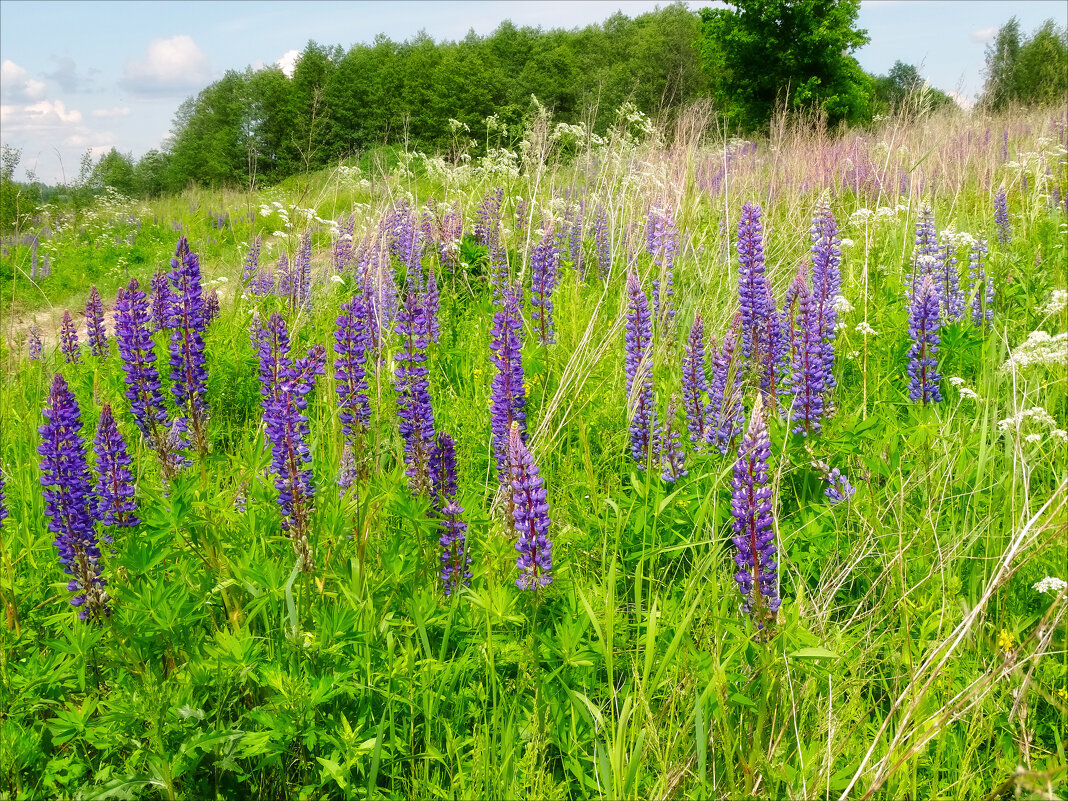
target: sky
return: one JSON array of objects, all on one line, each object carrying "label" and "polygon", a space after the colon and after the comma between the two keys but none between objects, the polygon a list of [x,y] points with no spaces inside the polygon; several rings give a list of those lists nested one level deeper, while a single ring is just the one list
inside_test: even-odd
[{"label": "sky", "polygon": [[[347,47],[382,33],[396,41],[407,40],[423,29],[435,40],[463,38],[469,30],[488,35],[506,18],[518,25],[571,28],[602,21],[618,10],[631,17],[665,4],[641,0],[484,0],[381,2],[188,2],[76,2],[0,0],[0,140],[23,151],[16,178],[25,179],[29,170],[46,183],[76,179],[82,154],[89,150],[95,158],[114,147],[137,158],[163,143],[178,105],[229,70],[275,63],[287,68],[309,40]],[[1009,18],[1015,14],[1027,34],[1049,17],[1064,23],[1064,0],[863,0],[858,22],[872,40],[855,54],[864,70],[884,75],[896,60],[914,64],[933,86],[955,94],[963,105],[972,103],[982,88],[985,46]],[[687,4],[693,10],[716,3],[690,0]]]}]

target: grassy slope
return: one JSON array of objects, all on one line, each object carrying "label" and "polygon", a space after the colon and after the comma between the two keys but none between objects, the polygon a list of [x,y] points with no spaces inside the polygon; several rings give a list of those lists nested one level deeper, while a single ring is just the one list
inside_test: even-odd
[{"label": "grassy slope", "polygon": [[[1065,447],[1030,421],[1006,435],[997,423],[1036,405],[1068,428],[1065,365],[999,371],[1010,350],[1033,330],[1064,331],[1068,320],[1041,312],[1051,289],[1065,286],[1064,211],[1049,208],[1045,164],[1064,188],[1063,121],[1038,114],[889,124],[870,137],[826,140],[782,127],[753,153],[683,138],[674,148],[614,142],[606,153],[509,175],[393,177],[362,188],[323,174],[257,196],[189,194],[144,211],[135,247],[115,247],[110,209],[88,224],[86,236],[59,235],[52,278],[30,286],[25,251],[15,251],[16,278],[0,288],[9,372],[0,407],[10,517],[4,522],[0,585],[4,606],[0,783],[18,793],[41,796],[99,787],[169,797],[295,794],[490,797],[986,796],[1007,781],[1027,795],[1065,785],[1065,594],[1054,600],[1030,589],[1044,575],[1065,576]],[[489,449],[489,295],[478,275],[443,278],[442,340],[429,359],[436,424],[455,435],[474,566],[473,588],[449,600],[439,597],[434,526],[402,484],[389,355],[373,381],[373,418],[358,501],[339,500],[332,484],[340,449],[331,370],[320,381],[309,410],[317,480],[316,575],[296,578],[269,484],[255,479],[266,463],[254,354],[246,332],[253,303],[238,291],[250,211],[267,199],[311,207],[328,220],[355,208],[358,230],[375,221],[391,196],[459,200],[469,229],[478,199],[498,184],[540,202],[582,183],[609,208],[616,257],[610,281],[581,284],[566,266],[555,300],[558,344],[542,350],[530,335],[524,351],[533,452],[546,479],[553,523],[555,583],[538,598],[515,589],[514,546],[505,534]],[[846,238],[842,292],[851,304],[838,338],[836,414],[823,434],[806,442],[773,425],[773,472],[783,603],[775,637],[763,644],[739,614],[729,536],[731,458],[688,453],[689,475],[672,487],[628,458],[622,336],[627,233],[640,246],[646,206],[655,195],[675,203],[684,239],[676,275],[679,337],[658,340],[655,375],[662,408],[678,385],[681,342],[696,310],[720,339],[737,305],[732,232],[745,199],[764,204],[769,274],[780,298],[808,248],[808,228],[817,193],[826,186]],[[75,624],[46,524],[38,480],[35,432],[54,368],[71,380],[90,436],[103,401],[126,410],[117,357],[73,369],[49,352],[44,363],[27,363],[18,332],[51,304],[78,307],[91,281],[109,298],[125,279],[119,257],[143,283],[173,250],[172,219],[185,227],[210,279],[226,276],[224,312],[208,334],[212,452],[164,493],[150,451],[135,448],[143,526],[117,535],[107,569],[115,612],[102,630]],[[979,394],[975,402],[944,381],[945,402],[920,410],[906,396],[907,307],[902,298],[918,204],[930,198],[939,226],[993,237],[992,191],[1006,184],[1015,233],[1011,245],[992,244],[989,265],[999,292],[992,331],[957,324],[943,331],[940,369]],[[329,282],[323,256],[314,310],[291,319],[297,349],[330,342],[338,305],[353,287]],[[818,457],[842,469],[859,489],[851,504],[829,506],[811,461]],[[855,191],[861,162],[883,167],[884,188]],[[848,222],[856,208],[902,207],[882,221]],[[508,231],[505,236],[520,272],[530,232]],[[241,483],[251,485],[247,514],[234,511]],[[650,261],[636,246],[634,261],[649,287]],[[210,228],[210,210],[230,212],[227,228]],[[268,236],[281,222],[260,218],[255,229]],[[879,333],[864,338],[855,328],[864,319]],[[1012,162],[1030,165],[1027,188]],[[320,230],[315,246],[328,253],[329,234]],[[899,168],[912,171],[902,195]]]}]

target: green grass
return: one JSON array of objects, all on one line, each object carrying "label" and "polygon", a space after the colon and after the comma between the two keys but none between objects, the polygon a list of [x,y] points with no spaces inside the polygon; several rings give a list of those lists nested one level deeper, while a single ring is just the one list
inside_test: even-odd
[{"label": "green grass", "polygon": [[[1068,380],[1064,361],[1004,371],[1007,356],[1033,330],[1068,331],[1068,314],[1043,312],[1052,290],[1066,287],[1065,212],[1047,202],[1051,185],[1068,186],[1064,154],[1054,151],[1064,134],[1043,113],[895,124],[858,141],[860,150],[912,171],[908,194],[842,188],[852,134],[837,143],[785,128],[733,163],[730,179],[713,187],[705,170],[723,162],[722,142],[680,140],[672,147],[620,142],[587,158],[528,165],[516,179],[473,172],[441,184],[422,174],[359,187],[329,171],[258,195],[193,192],[132,211],[141,222],[134,245],[117,246],[103,214],[81,231],[53,211],[54,274],[31,284],[25,248],[4,257],[0,271],[4,380],[0,401],[0,456],[10,513],[0,539],[0,791],[5,797],[174,798],[938,798],[1064,797],[1068,720],[1067,595],[1040,595],[1031,587],[1046,575],[1068,578],[1068,463],[1063,442],[1034,420],[1004,432],[997,423],[1037,405],[1068,429]],[[442,272],[442,338],[429,360],[436,427],[454,435],[474,573],[472,587],[446,599],[439,591],[437,537],[427,499],[410,495],[403,476],[389,346],[372,381],[372,411],[357,498],[339,499],[334,481],[342,446],[330,365],[308,405],[318,494],[312,537],[317,571],[298,573],[269,482],[250,314],[284,309],[279,300],[241,297],[244,244],[280,223],[245,216],[264,202],[294,203],[328,219],[354,211],[360,233],[403,193],[461,202],[468,233],[480,198],[505,185],[505,240],[519,275],[531,234],[514,230],[514,196],[546,205],[581,184],[609,208],[615,256],[611,280],[580,282],[566,265],[554,299],[558,344],[542,349],[529,329],[524,351],[532,450],[549,490],[555,581],[539,594],[517,590],[514,543],[506,530],[490,446],[489,410],[491,298],[479,264],[456,276]],[[835,412],[822,434],[804,440],[773,422],[771,468],[783,603],[773,632],[761,634],[740,614],[730,539],[731,455],[687,453],[688,476],[671,485],[629,459],[623,366],[624,278],[628,263],[651,279],[642,233],[646,204],[655,195],[676,204],[684,241],[676,272],[678,336],[657,338],[655,376],[661,411],[679,385],[682,344],[696,310],[721,339],[737,307],[733,231],[744,200],[764,204],[769,272],[779,298],[807,251],[811,212],[825,184],[845,238],[843,293],[851,305],[837,336]],[[44,362],[28,362],[24,338],[33,319],[51,321],[48,308],[80,310],[91,282],[109,299],[130,275],[145,283],[172,255],[180,221],[224,303],[207,336],[211,451],[167,487],[130,419],[118,357],[64,365],[47,330]],[[116,534],[105,568],[114,612],[102,628],[81,624],[70,606],[40,492],[36,432],[55,370],[71,382],[90,438],[103,403],[111,402],[134,453],[142,525]],[[997,296],[992,329],[953,323],[942,330],[943,403],[921,409],[907,399],[907,304],[903,296],[918,205],[931,201],[939,225],[988,237]],[[329,282],[329,232],[319,227],[314,308],[288,317],[296,351],[331,343],[339,305],[356,286]],[[828,504],[814,459],[842,469],[858,489],[850,504]],[[994,235],[992,194],[1003,181],[1008,188],[1014,240],[999,246]],[[999,158],[1002,128],[1010,131],[1013,158],[1035,166],[1027,180]],[[849,222],[853,211],[903,205],[883,221]],[[227,228],[212,229],[208,211],[229,212]],[[247,512],[234,508],[242,484],[248,485]]]}]

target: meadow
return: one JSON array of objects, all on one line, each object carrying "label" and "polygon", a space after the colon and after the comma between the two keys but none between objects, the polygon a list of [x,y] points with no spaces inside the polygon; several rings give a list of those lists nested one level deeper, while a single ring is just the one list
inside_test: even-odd
[{"label": "meadow", "polygon": [[107,191],[83,214],[46,206],[0,251],[0,456],[6,517],[0,519],[0,798],[1064,798],[1068,723],[1068,118],[1063,110],[889,117],[870,130],[833,134],[802,120],[778,119],[760,140],[729,138],[697,107],[666,129],[626,106],[604,137],[538,113],[473,156],[461,124],[449,154],[384,150],[262,190],[190,191],[144,204]]}]

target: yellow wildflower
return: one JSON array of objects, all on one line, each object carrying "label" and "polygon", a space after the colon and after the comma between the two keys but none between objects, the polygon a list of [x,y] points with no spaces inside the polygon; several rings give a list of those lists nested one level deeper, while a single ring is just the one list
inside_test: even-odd
[{"label": "yellow wildflower", "polygon": [[997,640],[997,647],[1003,650],[1009,650],[1013,648],[1015,644],[1015,641],[1012,633],[1004,629],[1002,629],[999,634]]}]

